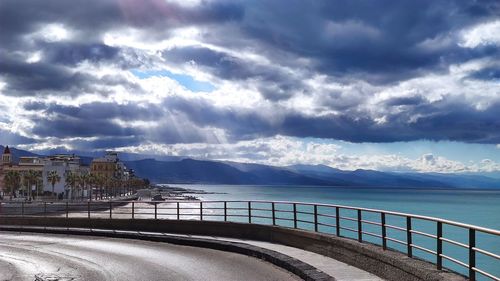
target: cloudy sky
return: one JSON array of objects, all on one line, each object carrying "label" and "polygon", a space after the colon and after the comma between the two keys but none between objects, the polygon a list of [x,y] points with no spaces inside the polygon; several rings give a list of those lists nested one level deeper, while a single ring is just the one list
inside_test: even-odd
[{"label": "cloudy sky", "polygon": [[87,151],[114,149],[122,151],[284,165],[299,163],[324,164],[344,169],[371,169],[401,171],[484,172],[500,170],[500,2],[496,0],[343,1],[245,0],[86,0],[76,1],[54,0],[1,0],[0,5],[0,143],[37,151],[60,149]]}]

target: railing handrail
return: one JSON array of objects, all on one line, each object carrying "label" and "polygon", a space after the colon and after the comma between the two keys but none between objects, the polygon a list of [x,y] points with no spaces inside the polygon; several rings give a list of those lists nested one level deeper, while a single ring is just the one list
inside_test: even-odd
[{"label": "railing handrail", "polygon": [[[344,205],[321,203],[316,203],[297,201],[281,201],[259,200],[201,200],[203,201],[195,200],[177,200],[155,201],[134,200],[135,203],[150,203],[154,202],[161,203],[194,203],[199,204],[200,202],[207,203],[246,203],[250,202],[255,203],[262,203],[289,204],[291,205],[296,204],[309,206],[328,207],[363,211],[377,213],[383,213],[396,216],[407,217],[424,220],[444,223],[450,225],[465,228],[472,229],[486,233],[500,236],[500,230],[454,221],[430,216],[419,215],[408,213],[385,210]],[[98,200],[96,201],[66,202],[48,201],[50,202],[36,201],[27,202],[7,201],[0,202],[3,203],[12,203],[17,204],[26,203],[30,204],[43,203],[48,203],[55,204],[59,203],[64,204],[68,203],[71,204],[87,204],[87,202],[96,203],[109,203],[110,201],[113,203],[129,203],[132,201],[116,200]]]},{"label": "railing handrail", "polygon": [[[65,202],[26,202],[8,201],[0,202],[0,217],[2,213],[3,204],[21,205],[20,213],[22,217],[36,217],[40,214],[47,215],[47,206],[64,206],[65,217],[69,218],[69,213],[87,211],[89,220],[93,210],[109,209],[109,219],[113,219],[113,214],[130,215],[135,219],[136,210],[141,210],[140,204],[154,204],[154,213],[141,213],[152,215],[157,219],[164,215],[176,216],[179,221],[181,215],[196,215],[201,222],[205,217],[222,216],[226,222],[230,218],[248,218],[248,223],[254,223],[252,218],[262,218],[272,220],[272,225],[283,225],[278,222],[286,221],[293,222],[293,228],[297,229],[297,223],[303,223],[312,224],[310,231],[321,232],[319,226],[336,227],[336,236],[340,236],[340,230],[357,233],[356,239],[360,242],[367,241],[362,237],[366,235],[383,239],[381,247],[385,250],[388,248],[387,241],[398,243],[406,247],[406,251],[398,250],[413,258],[413,248],[435,255],[436,259],[434,263],[438,269],[442,269],[443,258],[464,267],[468,268],[470,280],[475,280],[476,272],[495,280],[500,281],[500,278],[476,267],[476,252],[500,260],[500,255],[487,251],[476,246],[476,232],[486,233],[500,237],[500,231],[493,229],[439,218],[385,210],[333,204],[290,201],[248,200],[209,200],[205,201],[193,200],[151,201],[137,200],[133,201],[119,200],[99,200],[97,201]],[[443,242],[450,243],[468,249],[469,256],[468,263],[463,262],[454,257],[443,254]],[[443,237],[443,225],[459,227],[468,231],[468,240],[466,244]],[[436,234],[415,230],[412,226],[413,219],[429,221],[436,223]],[[422,235],[435,240],[436,244],[436,251],[414,244],[413,235]],[[405,219],[405,226],[397,226],[386,223],[386,215],[400,217]],[[406,240],[401,240],[387,234],[387,229],[393,229],[406,232]],[[364,228],[364,224],[370,224],[381,227],[381,234],[369,232]],[[380,215],[380,222],[367,219],[363,217],[363,212]],[[131,213],[120,211],[113,211],[114,207],[122,206],[131,203]],[[338,212],[342,210],[355,210],[357,215],[351,216],[343,216]],[[341,222],[346,220],[357,223],[357,227],[341,226]],[[320,222],[319,217],[335,219],[335,224]],[[43,212],[31,211],[32,216],[27,210],[31,207],[39,208],[43,206]],[[248,211],[246,214],[228,214],[228,210]],[[224,214],[207,213],[203,210],[224,210]],[[297,214],[306,214],[312,216],[311,220],[298,218]],[[335,215],[318,208],[320,207],[335,209]],[[298,210],[296,206],[311,206],[313,210]],[[252,211],[269,211],[272,215],[264,215],[256,214]],[[293,206],[293,211],[275,207],[282,205]],[[293,220],[279,215],[283,213],[293,213]],[[175,204],[175,207],[161,207],[161,204]],[[162,213],[162,210],[176,210],[176,213]],[[208,204],[217,204],[221,204],[225,207],[212,207]],[[193,204],[196,206],[189,206],[181,208],[179,204]],[[195,212],[181,214],[181,210],[191,210]],[[238,203],[244,205],[235,207],[227,204]],[[270,204],[263,207],[255,204]],[[91,206],[97,206],[99,209],[91,209]],[[75,209],[69,207],[85,207]]]}]

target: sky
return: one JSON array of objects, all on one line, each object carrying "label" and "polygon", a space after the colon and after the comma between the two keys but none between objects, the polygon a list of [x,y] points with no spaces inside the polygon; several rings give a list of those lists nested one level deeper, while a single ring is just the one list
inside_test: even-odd
[{"label": "sky", "polygon": [[343,169],[372,169],[388,171],[447,172],[500,172],[500,2],[496,0],[345,1],[331,0],[298,1],[294,0],[74,0],[1,0],[0,5],[0,144],[41,152],[56,149],[86,151],[114,150],[148,154],[188,156],[196,158],[260,163],[283,166],[294,164],[322,164]]}]

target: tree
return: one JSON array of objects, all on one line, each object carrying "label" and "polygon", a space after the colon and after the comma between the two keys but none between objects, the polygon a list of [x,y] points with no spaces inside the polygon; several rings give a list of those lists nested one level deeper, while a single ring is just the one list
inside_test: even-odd
[{"label": "tree", "polygon": [[54,191],[55,187],[55,184],[59,183],[61,181],[61,177],[58,175],[57,171],[53,170],[54,171],[50,171],[47,175],[47,181],[51,184],[52,188],[52,192],[54,197],[54,199],[56,199],[56,195]]},{"label": "tree", "polygon": [[[96,187],[97,183],[97,175],[90,172],[88,181],[89,187],[90,193],[89,191],[88,197],[90,201],[92,200],[92,196]],[[96,193],[96,200],[97,198],[97,191]]]},{"label": "tree", "polygon": [[15,198],[15,192],[19,187],[21,183],[21,174],[17,171],[8,171],[5,176],[4,179],[7,189],[8,190],[10,191],[10,199],[12,199],[13,195]]},{"label": "tree", "polygon": [[32,193],[32,185],[35,184],[37,193],[38,193],[38,188],[39,180],[42,176],[42,175],[41,171],[29,170],[23,172],[23,179],[24,181],[27,185],[28,191],[28,195],[30,200],[33,198]]},{"label": "tree", "polygon": [[81,189],[81,196],[83,199],[84,195],[84,190],[86,189],[90,182],[91,178],[90,179],[90,174],[86,171],[82,171],[79,176],[78,181],[79,185]]},{"label": "tree", "polygon": [[[104,177],[98,174],[91,174],[93,175],[93,179],[96,190],[95,195],[95,200],[102,199],[103,188],[104,182]],[[97,191],[98,189],[98,193]]]},{"label": "tree", "polygon": [[43,196],[44,188],[43,179],[43,175],[42,171],[37,171],[36,174],[37,172],[35,183],[35,187],[37,196],[37,200],[39,197],[41,192]]},{"label": "tree", "polygon": [[68,197],[68,199],[72,200],[73,194],[73,189],[74,191],[78,183],[79,177],[76,173],[71,171],[67,171],[65,174],[65,182],[66,182],[65,186],[67,189],[65,190],[69,190],[70,196],[71,198]]},{"label": "tree", "polygon": [[[98,188],[99,192],[96,191],[96,192],[95,199],[97,200],[98,198],[102,200],[103,198],[103,192],[104,192],[103,188],[106,183],[106,178],[103,176],[99,174],[93,174],[94,180],[94,185],[96,186],[96,190],[97,190]],[[99,193],[99,197],[98,195]]]}]

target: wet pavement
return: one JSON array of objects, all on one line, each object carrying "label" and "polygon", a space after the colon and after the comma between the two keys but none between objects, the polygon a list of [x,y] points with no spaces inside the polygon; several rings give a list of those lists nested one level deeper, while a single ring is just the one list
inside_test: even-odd
[{"label": "wet pavement", "polygon": [[56,281],[77,280],[149,280],[244,280],[301,280],[296,276],[272,264],[250,257],[233,253],[207,249],[136,240],[85,236],[74,236],[50,234],[38,234],[7,232],[0,232],[0,280]]}]

